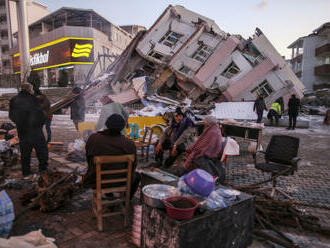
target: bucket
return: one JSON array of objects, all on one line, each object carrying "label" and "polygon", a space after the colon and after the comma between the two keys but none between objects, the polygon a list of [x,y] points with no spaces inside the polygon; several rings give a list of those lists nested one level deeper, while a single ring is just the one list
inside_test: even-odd
[{"label": "bucket", "polygon": [[181,220],[190,219],[193,217],[195,211],[198,206],[198,202],[192,198],[190,197],[183,197],[180,196],[176,197],[170,197],[165,199],[164,202],[166,209],[167,215],[177,220]]}]

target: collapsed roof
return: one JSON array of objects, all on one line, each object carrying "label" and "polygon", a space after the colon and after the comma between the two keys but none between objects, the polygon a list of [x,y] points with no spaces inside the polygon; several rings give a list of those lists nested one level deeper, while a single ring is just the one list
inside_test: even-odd
[{"label": "collapsed roof", "polygon": [[187,97],[200,103],[232,101],[251,101],[261,94],[265,95],[265,102],[269,105],[282,96],[285,104],[292,93],[301,98],[304,86],[292,71],[281,56],[260,29],[256,28],[255,33],[247,39],[243,39],[240,35],[231,35],[221,30],[213,20],[186,9],[181,6],[173,6],[169,5],[148,31],[139,33],[125,50],[107,70],[102,76],[87,86],[87,94],[94,99],[106,94],[104,90],[110,90],[112,94],[134,88],[133,78],[146,76],[145,89],[145,96],[157,94],[180,100]]}]

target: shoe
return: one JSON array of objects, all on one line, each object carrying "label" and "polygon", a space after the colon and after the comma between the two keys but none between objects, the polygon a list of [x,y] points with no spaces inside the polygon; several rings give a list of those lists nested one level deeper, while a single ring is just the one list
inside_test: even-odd
[{"label": "shoe", "polygon": [[292,128],[290,127],[285,128],[288,130],[289,130]]},{"label": "shoe", "polygon": [[293,130],[295,130],[295,127],[290,128]]},{"label": "shoe", "polygon": [[23,179],[25,180],[34,181],[37,177],[37,175],[35,174],[29,174],[31,175],[24,176]]}]

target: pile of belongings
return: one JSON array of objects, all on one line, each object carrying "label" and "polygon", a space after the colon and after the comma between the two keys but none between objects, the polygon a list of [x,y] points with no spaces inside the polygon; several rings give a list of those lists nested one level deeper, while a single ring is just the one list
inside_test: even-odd
[{"label": "pile of belongings", "polygon": [[9,248],[13,247],[20,248],[54,248],[58,247],[54,244],[55,240],[56,239],[52,238],[45,237],[42,233],[40,229],[36,231],[33,231],[25,235],[21,236],[17,236],[11,237],[8,239],[0,239],[1,248]]},{"label": "pile of belongings", "polygon": [[0,127],[0,164],[6,166],[13,166],[17,163],[19,156],[18,148],[19,140],[17,136],[17,134],[16,127],[10,123],[3,123]]},{"label": "pile of belongings", "polygon": [[88,139],[92,132],[91,130],[86,130],[82,133],[81,138],[76,139],[73,143],[69,143],[68,146],[68,153],[66,157],[67,160],[74,162],[82,162],[86,161],[85,145]]}]

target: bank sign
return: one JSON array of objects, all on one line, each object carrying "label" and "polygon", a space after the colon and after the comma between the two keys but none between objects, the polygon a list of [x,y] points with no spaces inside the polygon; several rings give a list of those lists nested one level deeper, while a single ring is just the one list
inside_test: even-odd
[{"label": "bank sign", "polygon": [[[93,64],[94,60],[93,43],[93,38],[84,38],[66,37],[60,39],[49,42],[30,49],[30,65],[32,70],[39,70],[64,66],[76,64]],[[15,73],[20,73],[20,58],[19,53],[13,55],[13,68]]]}]

